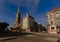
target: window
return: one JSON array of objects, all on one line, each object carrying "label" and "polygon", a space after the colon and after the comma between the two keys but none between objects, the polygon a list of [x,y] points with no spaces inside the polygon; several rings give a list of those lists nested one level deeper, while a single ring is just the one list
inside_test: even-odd
[{"label": "window", "polygon": [[50,15],[50,18],[52,18],[52,15]]},{"label": "window", "polygon": [[51,21],[52,26],[53,25],[53,21]]},{"label": "window", "polygon": [[54,29],[54,27],[51,27],[51,29]]}]

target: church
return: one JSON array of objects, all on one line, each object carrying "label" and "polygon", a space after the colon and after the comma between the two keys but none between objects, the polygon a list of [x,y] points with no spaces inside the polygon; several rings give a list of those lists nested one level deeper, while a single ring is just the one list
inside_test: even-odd
[{"label": "church", "polygon": [[[22,32],[24,31],[25,32],[37,31],[38,29],[38,24],[37,27],[33,27],[35,26],[35,23],[37,23],[32,16],[30,16],[28,12],[27,12],[25,17],[21,18],[20,7],[18,7],[18,10],[16,15],[16,19],[15,19],[13,27],[15,31]],[[37,28],[37,29],[36,30],[36,28]]]}]

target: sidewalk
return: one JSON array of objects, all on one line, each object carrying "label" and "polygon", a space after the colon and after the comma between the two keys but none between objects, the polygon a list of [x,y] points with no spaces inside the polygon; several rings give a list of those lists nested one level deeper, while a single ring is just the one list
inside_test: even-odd
[{"label": "sidewalk", "polygon": [[51,34],[47,33],[35,32],[29,32],[34,34],[37,35],[47,36],[51,37],[60,38],[60,34]]}]

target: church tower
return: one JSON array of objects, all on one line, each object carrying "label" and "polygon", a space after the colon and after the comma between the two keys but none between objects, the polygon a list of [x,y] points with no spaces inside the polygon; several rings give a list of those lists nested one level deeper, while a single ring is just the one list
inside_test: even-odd
[{"label": "church tower", "polygon": [[12,28],[20,28],[20,23],[21,19],[20,8],[18,5],[18,10],[16,16],[16,18],[14,23],[14,27]]},{"label": "church tower", "polygon": [[26,14],[27,18],[29,15],[28,11]]},{"label": "church tower", "polygon": [[18,10],[16,16],[16,20],[17,24],[20,24],[21,16],[20,11],[20,7],[18,7]]}]

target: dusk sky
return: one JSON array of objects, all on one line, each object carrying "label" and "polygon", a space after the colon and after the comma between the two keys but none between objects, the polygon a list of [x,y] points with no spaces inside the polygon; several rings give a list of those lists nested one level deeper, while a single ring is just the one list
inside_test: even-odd
[{"label": "dusk sky", "polygon": [[20,10],[22,19],[26,14],[26,12],[29,12],[29,16],[30,14],[33,18],[34,16],[35,21],[42,24],[46,24],[46,16],[45,18],[46,13],[54,8],[60,7],[60,0],[0,0],[0,21],[8,22],[10,25],[11,26],[13,26],[14,20],[15,20],[18,7],[19,4],[20,6]]}]

